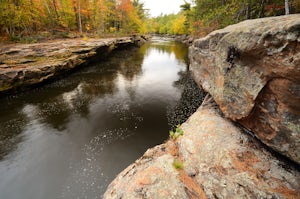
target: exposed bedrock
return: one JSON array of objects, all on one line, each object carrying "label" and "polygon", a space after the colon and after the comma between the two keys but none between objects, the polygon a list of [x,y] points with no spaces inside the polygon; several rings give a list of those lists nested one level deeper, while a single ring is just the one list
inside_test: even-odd
[{"label": "exposed bedrock", "polygon": [[[300,133],[300,15],[285,16],[245,21],[211,33],[206,37],[195,41],[190,48],[190,67],[193,76],[197,83],[212,95],[213,99],[207,97],[200,107],[181,127],[178,134],[171,134],[171,138],[165,143],[148,150],[143,156],[118,175],[108,188],[104,196],[105,199],[148,198],[200,198],[205,199],[228,198],[300,198],[300,177],[299,173],[300,153],[299,139]],[[257,139],[247,133],[234,122],[235,120],[256,134]],[[293,161],[287,159],[270,149],[271,148],[279,152]]]},{"label": "exposed bedrock", "polygon": [[251,20],[245,21],[213,32],[206,37],[196,40],[190,48],[191,71],[196,82],[212,95],[214,99],[226,117],[239,122],[247,128],[251,129],[260,140],[270,147],[296,162],[300,165],[300,14]]},{"label": "exposed bedrock", "polygon": [[178,199],[186,199],[190,198],[194,199],[241,198],[300,198],[299,171],[287,162],[281,160],[276,157],[254,138],[243,132],[238,128],[229,120],[223,117],[218,110],[208,100],[180,127],[185,134],[176,139],[171,139],[165,143],[150,149],[140,158],[118,175],[108,188],[103,199],[127,199],[140,198],[163,199],[171,198]]},{"label": "exposed bedrock", "polygon": [[135,35],[130,37],[99,39],[70,39],[50,41],[42,43],[32,44],[15,44],[5,45],[0,47],[0,95],[3,94],[20,89],[26,88],[30,86],[42,83],[48,80],[56,78],[60,75],[64,75],[68,71],[70,71],[77,67],[91,62],[96,59],[105,59],[113,50],[133,46],[139,46],[146,42],[149,38],[146,36]]}]

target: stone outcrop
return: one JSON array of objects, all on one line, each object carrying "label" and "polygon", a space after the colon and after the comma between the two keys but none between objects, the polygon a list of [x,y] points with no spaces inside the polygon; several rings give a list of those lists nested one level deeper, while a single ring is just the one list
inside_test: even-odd
[{"label": "stone outcrop", "polygon": [[196,40],[190,48],[191,71],[196,82],[212,95],[214,99],[226,117],[239,122],[249,129],[254,132],[257,137],[267,145],[277,151],[294,161],[300,164],[300,14],[294,15],[248,20],[213,32],[206,37]]},{"label": "stone outcrop", "polygon": [[[139,159],[119,174],[109,186],[104,196],[105,199],[118,198],[203,198],[300,198],[300,173],[299,169],[300,159],[299,153],[300,117],[300,15],[285,16],[245,21],[211,33],[206,37],[195,41],[190,48],[190,67],[193,77],[199,85],[212,95],[212,98],[206,98],[199,109],[181,127],[180,134],[170,139],[163,144],[150,149]],[[279,152],[290,159],[289,160],[273,151],[269,147]],[[238,122],[247,128],[242,128],[233,121]]]},{"label": "stone outcrop", "polygon": [[18,44],[4,45],[0,47],[0,94],[6,93],[18,89],[41,83],[54,78],[67,72],[77,67],[90,62],[96,59],[103,59],[114,49],[141,45],[146,42],[149,38],[145,36],[135,35],[131,37],[103,39],[74,39],[50,41],[49,42],[33,44]]},{"label": "stone outcrop", "polygon": [[177,35],[175,36],[174,37],[175,40],[185,44],[186,45],[191,46],[195,39],[195,37],[191,35]]},{"label": "stone outcrop", "polygon": [[108,188],[104,196],[105,199],[150,198],[156,199],[169,198],[176,198],[180,199],[193,198],[300,198],[300,191],[299,171],[292,166],[276,157],[262,146],[261,143],[254,138],[244,133],[229,120],[222,117],[219,111],[207,98],[200,108],[180,128],[185,134],[176,139],[171,139],[165,143],[147,151],[143,156],[117,176]]},{"label": "stone outcrop", "polygon": [[159,34],[155,34],[152,36],[156,37],[163,38],[171,39],[184,44],[188,46],[192,45],[194,41],[196,38],[192,35],[177,35],[161,34],[163,35]]}]

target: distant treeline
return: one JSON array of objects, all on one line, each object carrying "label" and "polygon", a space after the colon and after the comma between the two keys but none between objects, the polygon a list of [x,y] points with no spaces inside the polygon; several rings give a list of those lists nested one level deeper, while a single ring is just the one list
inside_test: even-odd
[{"label": "distant treeline", "polygon": [[197,0],[183,1],[180,12],[176,14],[163,15],[153,18],[149,17],[148,12],[144,5],[143,0],[0,0],[0,37],[6,36],[12,39],[22,38],[34,35],[42,36],[46,37],[50,35],[60,34],[60,37],[67,36],[71,33],[77,35],[87,35],[100,36],[115,34],[149,33],[170,34],[191,34],[199,36],[203,36],[212,31],[243,20],[273,16],[284,15],[287,11],[292,14],[300,12],[300,0]]},{"label": "distant treeline", "polygon": [[6,35],[11,38],[32,35],[39,33],[49,33],[62,32],[66,33],[72,31],[81,34],[97,34],[99,35],[109,33],[129,33],[146,32],[145,24],[142,22],[146,20],[144,5],[140,0],[58,0],[0,0],[0,31],[1,35]]},{"label": "distant treeline", "polygon": [[192,0],[192,4],[185,0],[181,7],[181,12],[177,14],[166,15],[162,15],[156,18],[152,19],[153,27],[152,31],[156,33],[165,34],[192,34],[202,36],[216,29],[222,28],[228,25],[233,24],[248,19],[252,19],[273,16],[284,15],[287,7],[290,14],[300,13],[300,0]]}]

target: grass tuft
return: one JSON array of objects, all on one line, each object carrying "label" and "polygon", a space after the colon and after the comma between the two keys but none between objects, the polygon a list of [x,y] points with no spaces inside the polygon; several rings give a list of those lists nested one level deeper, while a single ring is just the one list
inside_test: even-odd
[{"label": "grass tuft", "polygon": [[177,159],[174,159],[173,164],[174,168],[178,170],[182,170],[184,167],[184,166],[183,162]]},{"label": "grass tuft", "polygon": [[169,137],[175,140],[180,136],[183,136],[184,134],[183,129],[182,131],[181,126],[179,123],[176,127],[176,128],[175,132],[171,130],[169,132]]}]

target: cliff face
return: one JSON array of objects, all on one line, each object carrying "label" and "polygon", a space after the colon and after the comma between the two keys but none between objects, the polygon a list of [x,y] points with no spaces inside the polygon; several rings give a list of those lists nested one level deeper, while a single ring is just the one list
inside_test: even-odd
[{"label": "cliff face", "polygon": [[191,70],[194,78],[203,88],[211,94],[226,117],[239,122],[251,130],[266,144],[272,148],[300,164],[300,15],[292,15],[288,16],[276,17],[245,21],[214,32],[205,37],[194,42],[190,49]]},{"label": "cliff face", "polygon": [[6,93],[18,89],[41,83],[54,78],[67,72],[79,66],[90,62],[94,59],[103,59],[111,52],[116,49],[128,46],[138,46],[146,42],[148,38],[143,36],[134,36],[130,37],[105,39],[90,39],[86,40],[78,39],[74,39],[51,41],[43,43],[31,44],[25,44],[5,45],[0,47],[0,94]]},{"label": "cliff face", "polygon": [[[165,143],[147,151],[143,156],[117,176],[105,193],[104,198],[232,198],[300,198],[299,148],[300,124],[300,78],[300,15],[285,16],[253,20],[243,22],[212,33],[206,37],[195,41],[190,48],[191,71],[199,86],[203,87],[212,97],[206,99],[198,110],[180,127],[183,134],[176,139],[171,139]],[[255,133],[255,137],[250,135],[239,128],[231,121],[237,121]],[[279,152],[294,161],[294,163],[276,155],[269,147]],[[256,137],[260,139],[264,145]]]}]

